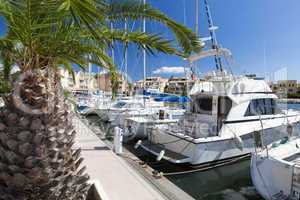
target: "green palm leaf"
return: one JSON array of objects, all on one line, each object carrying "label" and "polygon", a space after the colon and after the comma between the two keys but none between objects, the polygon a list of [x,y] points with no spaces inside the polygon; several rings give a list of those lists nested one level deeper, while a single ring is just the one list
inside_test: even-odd
[{"label": "green palm leaf", "polygon": [[161,23],[165,25],[171,29],[174,33],[180,45],[183,49],[184,54],[187,55],[194,51],[201,51],[201,43],[197,35],[193,33],[190,29],[180,24],[169,18],[158,10],[154,8],[147,4],[143,5],[138,1],[131,1],[127,0],[125,1],[115,1],[106,7],[104,11],[110,20],[113,21],[137,20],[144,19]]}]

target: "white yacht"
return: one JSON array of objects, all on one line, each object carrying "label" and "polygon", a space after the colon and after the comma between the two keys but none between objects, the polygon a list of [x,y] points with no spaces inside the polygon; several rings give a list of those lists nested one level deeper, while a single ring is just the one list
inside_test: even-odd
[{"label": "white yacht", "polygon": [[288,110],[283,111],[278,108],[276,103],[277,97],[271,90],[267,83],[263,80],[256,80],[245,77],[235,77],[228,75],[224,71],[218,73],[208,81],[202,83],[196,84],[192,90],[191,97],[192,100],[188,110],[178,124],[168,126],[164,128],[156,128],[149,135],[147,140],[142,142],[141,147],[155,155],[163,156],[164,159],[174,163],[188,163],[192,165],[197,165],[220,162],[247,155],[254,151],[253,138],[253,133],[259,131],[263,133],[262,137],[265,144],[269,144],[285,136],[286,125],[299,122],[300,118],[298,111]]},{"label": "white yacht", "polygon": [[120,117],[120,115],[122,115],[130,117],[129,112],[137,112],[137,115],[145,115],[152,114],[152,112],[157,112],[157,109],[164,107],[164,103],[155,101],[149,97],[145,96],[135,96],[133,97],[124,97],[109,106],[102,108],[95,108],[87,109],[83,114],[87,116],[88,115],[94,114],[98,115],[101,120],[105,122],[115,122],[117,118],[118,120]]},{"label": "white yacht", "polygon": [[251,163],[251,175],[252,181],[255,187],[258,192],[264,199],[271,200],[296,200],[300,199],[300,138],[295,138],[285,139],[275,142],[262,150],[252,154]]},{"label": "white yacht", "polygon": [[134,116],[132,112],[128,114],[132,117],[125,117],[125,120],[123,120],[124,128],[124,135],[127,139],[131,140],[136,139],[145,139],[153,127],[161,126],[165,126],[178,123],[179,119],[183,116],[186,110],[184,109],[177,109],[165,108],[157,110],[157,112],[151,115],[141,116],[142,115]]},{"label": "white yacht", "polygon": [[286,125],[299,122],[300,117],[298,112],[291,110],[280,110],[276,103],[277,97],[264,80],[257,80],[244,77],[235,77],[225,72],[222,61],[223,56],[227,60],[232,57],[230,51],[219,46],[215,32],[217,29],[213,22],[208,1],[204,0],[204,4],[208,20],[210,37],[207,40],[202,38],[204,48],[207,41],[211,40],[211,48],[190,56],[187,60],[193,68],[192,63],[209,56],[213,56],[216,66],[217,72],[212,74],[210,79],[201,83],[195,84],[190,93],[191,97],[191,102],[188,110],[183,117],[177,124],[153,129],[147,140],[142,142],[140,140],[135,147],[140,146],[151,153],[157,156],[158,160],[162,158],[173,163],[187,163],[193,165],[212,164],[247,156],[254,151],[253,137],[253,133],[258,131],[262,133],[263,140],[266,145],[278,140],[286,134]]}]

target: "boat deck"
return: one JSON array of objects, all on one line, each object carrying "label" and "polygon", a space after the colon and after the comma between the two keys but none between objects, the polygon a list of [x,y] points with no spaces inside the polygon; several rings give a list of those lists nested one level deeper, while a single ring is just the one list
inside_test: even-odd
[{"label": "boat deck", "polygon": [[300,164],[300,153],[295,153],[297,154],[294,154],[288,157],[283,159],[283,160],[294,163]]}]

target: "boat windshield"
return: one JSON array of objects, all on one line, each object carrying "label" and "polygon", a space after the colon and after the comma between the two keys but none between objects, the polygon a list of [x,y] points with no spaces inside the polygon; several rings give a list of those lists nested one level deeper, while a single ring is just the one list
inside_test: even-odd
[{"label": "boat windshield", "polygon": [[134,103],[136,102],[128,104],[125,106],[123,107],[130,108],[141,108],[144,106],[140,103]]},{"label": "boat windshield", "polygon": [[191,113],[203,114],[212,115],[212,103],[213,99],[212,96],[206,96],[204,97],[200,97],[193,99],[192,103],[191,104]]},{"label": "boat windshield", "polygon": [[252,99],[250,103],[245,114],[245,116],[250,116],[267,115],[271,115],[280,113],[281,111],[277,104],[276,100],[271,98],[263,98],[261,99]]},{"label": "boat windshield", "polygon": [[111,107],[116,108],[122,108],[128,103],[121,101],[120,101],[116,103]]}]

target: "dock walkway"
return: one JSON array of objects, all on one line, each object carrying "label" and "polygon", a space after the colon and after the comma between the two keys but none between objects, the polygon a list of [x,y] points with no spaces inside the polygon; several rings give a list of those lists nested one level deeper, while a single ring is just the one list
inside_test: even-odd
[{"label": "dock walkway", "polygon": [[74,124],[77,131],[77,135],[75,147],[80,147],[82,150],[82,155],[84,159],[84,165],[87,166],[87,171],[91,177],[92,182],[94,182],[97,189],[101,194],[101,200],[165,200],[164,196],[142,177],[127,164],[125,160],[115,154],[79,119],[75,117]]}]

